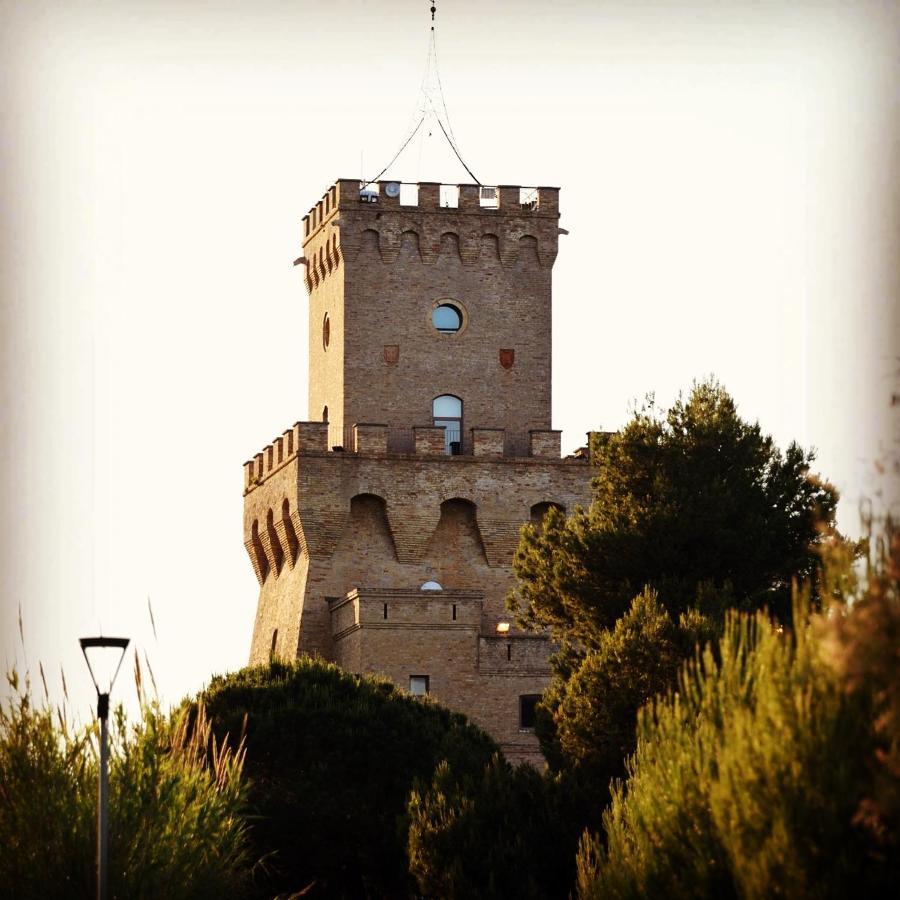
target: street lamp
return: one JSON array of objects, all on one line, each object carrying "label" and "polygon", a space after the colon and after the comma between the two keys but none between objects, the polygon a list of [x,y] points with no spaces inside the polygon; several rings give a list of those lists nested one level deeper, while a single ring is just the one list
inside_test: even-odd
[{"label": "street lamp", "polygon": [[108,799],[108,725],[109,697],[129,642],[128,638],[95,637],[79,639],[97,693],[98,701],[97,713],[100,723],[100,764],[98,802],[97,888],[97,900],[105,900],[108,896],[107,879],[108,831],[107,813]]}]

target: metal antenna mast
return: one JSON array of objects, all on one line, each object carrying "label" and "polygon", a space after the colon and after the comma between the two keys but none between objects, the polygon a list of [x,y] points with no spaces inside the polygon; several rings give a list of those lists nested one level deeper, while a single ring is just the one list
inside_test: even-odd
[{"label": "metal antenna mast", "polygon": [[421,129],[427,123],[436,122],[440,130],[457,159],[476,184],[481,184],[461,155],[452,129],[439,75],[436,46],[435,29],[436,0],[430,0],[431,23],[425,71],[420,90],[420,95],[414,117],[415,124],[390,162],[374,178],[365,183],[377,182],[381,177],[394,163],[418,133],[431,135],[428,127]]}]

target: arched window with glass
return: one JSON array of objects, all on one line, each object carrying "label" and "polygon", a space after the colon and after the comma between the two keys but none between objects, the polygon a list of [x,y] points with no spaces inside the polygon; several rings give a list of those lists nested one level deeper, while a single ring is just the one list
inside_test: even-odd
[{"label": "arched window with glass", "polygon": [[462,400],[454,395],[440,395],[433,400],[433,422],[435,427],[445,427],[445,452],[449,455],[457,455],[461,453],[462,417]]}]

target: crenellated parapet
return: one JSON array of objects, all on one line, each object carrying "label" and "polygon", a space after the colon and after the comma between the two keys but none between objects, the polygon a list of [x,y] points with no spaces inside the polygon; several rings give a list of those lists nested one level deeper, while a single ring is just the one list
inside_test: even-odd
[{"label": "crenellated parapet", "polygon": [[366,253],[376,254],[384,263],[394,263],[406,246],[418,254],[423,264],[432,265],[442,256],[453,258],[468,267],[492,261],[505,267],[524,266],[552,267],[558,251],[559,188],[507,186],[488,187],[472,184],[450,185],[428,182],[410,184],[385,181],[365,184],[355,179],[339,179],[303,219],[303,261],[306,266],[306,284],[310,293],[345,261]]},{"label": "crenellated parapet", "polygon": [[357,423],[345,429],[342,435],[336,438],[340,443],[331,443],[328,422],[297,422],[244,464],[244,492],[248,494],[298,456],[332,454],[374,456],[420,456],[443,459],[450,463],[471,458],[498,458],[560,460],[560,430],[529,430],[527,434],[528,455],[524,457],[507,453],[507,431],[501,428],[469,428],[470,439],[464,443],[465,452],[450,456],[446,452],[445,430],[443,426],[416,426],[411,429],[396,429],[384,424]]},{"label": "crenellated parapet", "polygon": [[326,453],[328,449],[328,424],[320,422],[298,422],[244,463],[244,487],[245,493],[251,490],[300,454]]}]

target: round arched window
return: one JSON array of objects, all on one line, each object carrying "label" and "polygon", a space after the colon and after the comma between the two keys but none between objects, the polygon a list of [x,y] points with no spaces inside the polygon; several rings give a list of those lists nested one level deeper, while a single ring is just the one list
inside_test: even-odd
[{"label": "round arched window", "polygon": [[435,329],[440,333],[450,334],[459,332],[462,328],[463,320],[462,312],[457,306],[447,303],[442,303],[434,308],[432,315],[432,323]]},{"label": "round arched window", "polygon": [[432,403],[433,411],[433,426],[445,428],[445,452],[449,455],[458,455],[461,451],[462,400],[454,395],[442,395],[435,398]]},{"label": "round arched window", "polygon": [[327,313],[326,313],[323,320],[322,335],[323,349],[327,350],[330,342],[330,319]]}]

